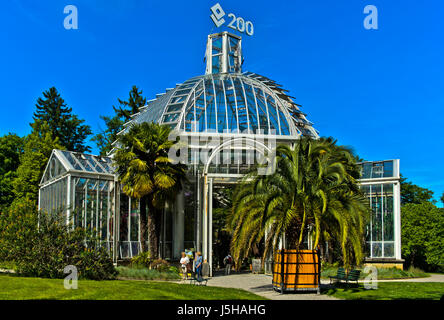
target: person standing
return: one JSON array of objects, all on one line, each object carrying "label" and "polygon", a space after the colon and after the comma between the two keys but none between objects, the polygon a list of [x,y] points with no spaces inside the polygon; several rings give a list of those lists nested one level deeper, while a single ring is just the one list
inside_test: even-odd
[{"label": "person standing", "polygon": [[195,271],[197,279],[199,279],[199,281],[202,277],[202,256],[200,251],[196,252],[195,261]]},{"label": "person standing", "polygon": [[187,277],[187,266],[189,262],[189,258],[186,256],[185,252],[182,252],[181,255],[182,256],[180,260],[182,274],[182,278],[184,281]]},{"label": "person standing", "polygon": [[231,271],[232,263],[232,258],[230,254],[228,254],[224,259],[223,261],[225,265],[225,275],[229,275]]}]

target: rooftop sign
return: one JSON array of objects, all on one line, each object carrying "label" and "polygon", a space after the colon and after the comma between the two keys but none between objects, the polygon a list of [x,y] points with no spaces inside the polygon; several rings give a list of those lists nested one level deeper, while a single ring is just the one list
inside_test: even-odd
[{"label": "rooftop sign", "polygon": [[[227,17],[232,20],[228,23],[228,27],[229,27],[242,33],[245,33],[251,37],[254,33],[254,27],[252,21],[246,21],[241,17],[236,17],[236,15],[232,13],[228,13]],[[216,26],[217,27],[221,27],[226,21],[224,18],[226,14],[219,3],[214,4],[210,9],[212,13],[210,17]]]}]

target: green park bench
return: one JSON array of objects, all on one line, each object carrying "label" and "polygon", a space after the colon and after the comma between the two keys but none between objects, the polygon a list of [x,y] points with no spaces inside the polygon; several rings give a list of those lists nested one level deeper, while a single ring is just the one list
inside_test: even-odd
[{"label": "green park bench", "polygon": [[337,282],[346,281],[347,277],[346,272],[344,268],[340,267],[339,269],[338,267],[337,274],[334,276],[329,276],[330,280],[330,284],[332,284],[332,280],[336,280],[334,281]]},{"label": "green park bench", "polygon": [[358,281],[361,271],[362,270],[353,269],[355,270],[351,270],[347,275],[346,283],[355,282],[358,286]]},{"label": "green park bench", "polygon": [[344,281],[348,284],[355,281],[358,286],[359,275],[360,277],[361,270],[354,269],[352,270],[347,274],[344,268],[338,268],[337,274],[334,276],[330,276],[330,284],[332,284],[332,280],[335,280],[335,283],[341,283],[339,282]]}]

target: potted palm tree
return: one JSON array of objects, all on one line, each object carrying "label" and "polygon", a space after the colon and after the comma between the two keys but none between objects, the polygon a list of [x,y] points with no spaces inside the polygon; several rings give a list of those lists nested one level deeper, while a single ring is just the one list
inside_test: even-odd
[{"label": "potted palm tree", "polygon": [[273,281],[274,288],[280,290],[319,289],[320,258],[318,250],[321,239],[336,238],[341,244],[344,264],[349,266],[351,255],[359,263],[362,258],[362,244],[364,236],[364,229],[369,213],[368,205],[356,182],[360,174],[354,155],[350,149],[337,145],[335,139],[323,138],[316,140],[303,137],[293,147],[285,145],[278,146],[274,155],[275,171],[268,175],[258,175],[256,170],[245,176],[237,189],[228,221],[232,235],[231,250],[236,261],[247,257],[253,245],[261,242],[265,243],[263,255],[264,259],[270,255],[274,255]]}]

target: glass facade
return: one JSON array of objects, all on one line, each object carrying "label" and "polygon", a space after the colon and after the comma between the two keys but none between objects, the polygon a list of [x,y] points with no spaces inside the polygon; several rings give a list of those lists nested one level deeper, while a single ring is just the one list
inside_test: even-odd
[{"label": "glass facade", "polygon": [[85,228],[97,235],[101,241],[101,244],[111,250],[112,246],[114,227],[114,204],[115,188],[114,175],[110,158],[70,152],[68,151],[54,150],[51,156],[41,181],[39,200],[39,208],[49,213],[59,213],[73,228],[78,227]]},{"label": "glass facade", "polygon": [[394,201],[393,184],[389,183],[387,184],[374,184],[361,186],[361,188],[369,200],[370,206],[372,210],[372,215],[369,224],[366,229],[366,246],[369,257],[374,258],[395,258],[394,241]]},{"label": "glass facade", "polygon": [[396,177],[396,173],[394,170],[394,160],[386,160],[388,161],[365,162],[361,163],[361,179],[368,179],[385,178]]},{"label": "glass facade", "polygon": [[366,228],[366,248],[367,256],[372,259],[385,258],[393,259],[400,258],[399,246],[400,242],[399,235],[397,237],[397,231],[400,227],[400,207],[399,203],[400,199],[399,178],[399,160],[388,160],[382,161],[364,162],[359,164],[361,168],[361,189],[369,200],[369,205],[371,209],[371,217],[369,223]]},{"label": "glass facade", "polygon": [[[211,265],[212,253],[212,184],[234,183],[253,166],[262,161],[262,157],[281,143],[291,144],[302,135],[318,138],[318,133],[293,99],[281,85],[266,77],[250,72],[242,72],[241,39],[233,34],[222,33],[209,36],[206,55],[207,74],[189,79],[151,100],[134,115],[119,134],[124,134],[132,124],[151,122],[167,125],[176,130],[181,138],[189,138],[188,163],[189,183],[173,202],[166,206],[163,213],[159,251],[162,258],[177,258],[185,248],[201,250]],[[140,252],[140,202],[125,195],[115,176],[111,157],[103,157],[54,149],[40,184],[39,207],[49,212],[62,212],[68,223],[97,232],[103,244],[112,251],[114,260],[131,258]],[[362,174],[360,183],[372,209],[372,216],[366,231],[366,242],[369,258],[400,258],[399,160],[360,163]],[[202,160],[202,153],[208,156]]]},{"label": "glass facade", "polygon": [[[120,185],[116,183],[111,158],[90,155],[58,150],[54,150],[51,156],[40,184],[39,208],[51,214],[60,214],[72,228],[79,227],[87,229],[99,237],[101,245],[112,251],[114,241],[117,241],[117,257],[124,259],[130,258],[140,253],[141,249],[140,236],[140,209],[138,200],[130,198],[123,193]],[[166,213],[166,222],[170,226],[165,228],[167,241],[162,240],[168,248],[164,250],[166,256],[171,255],[172,238],[171,231],[171,213]],[[114,220],[119,217],[118,221]]]}]

